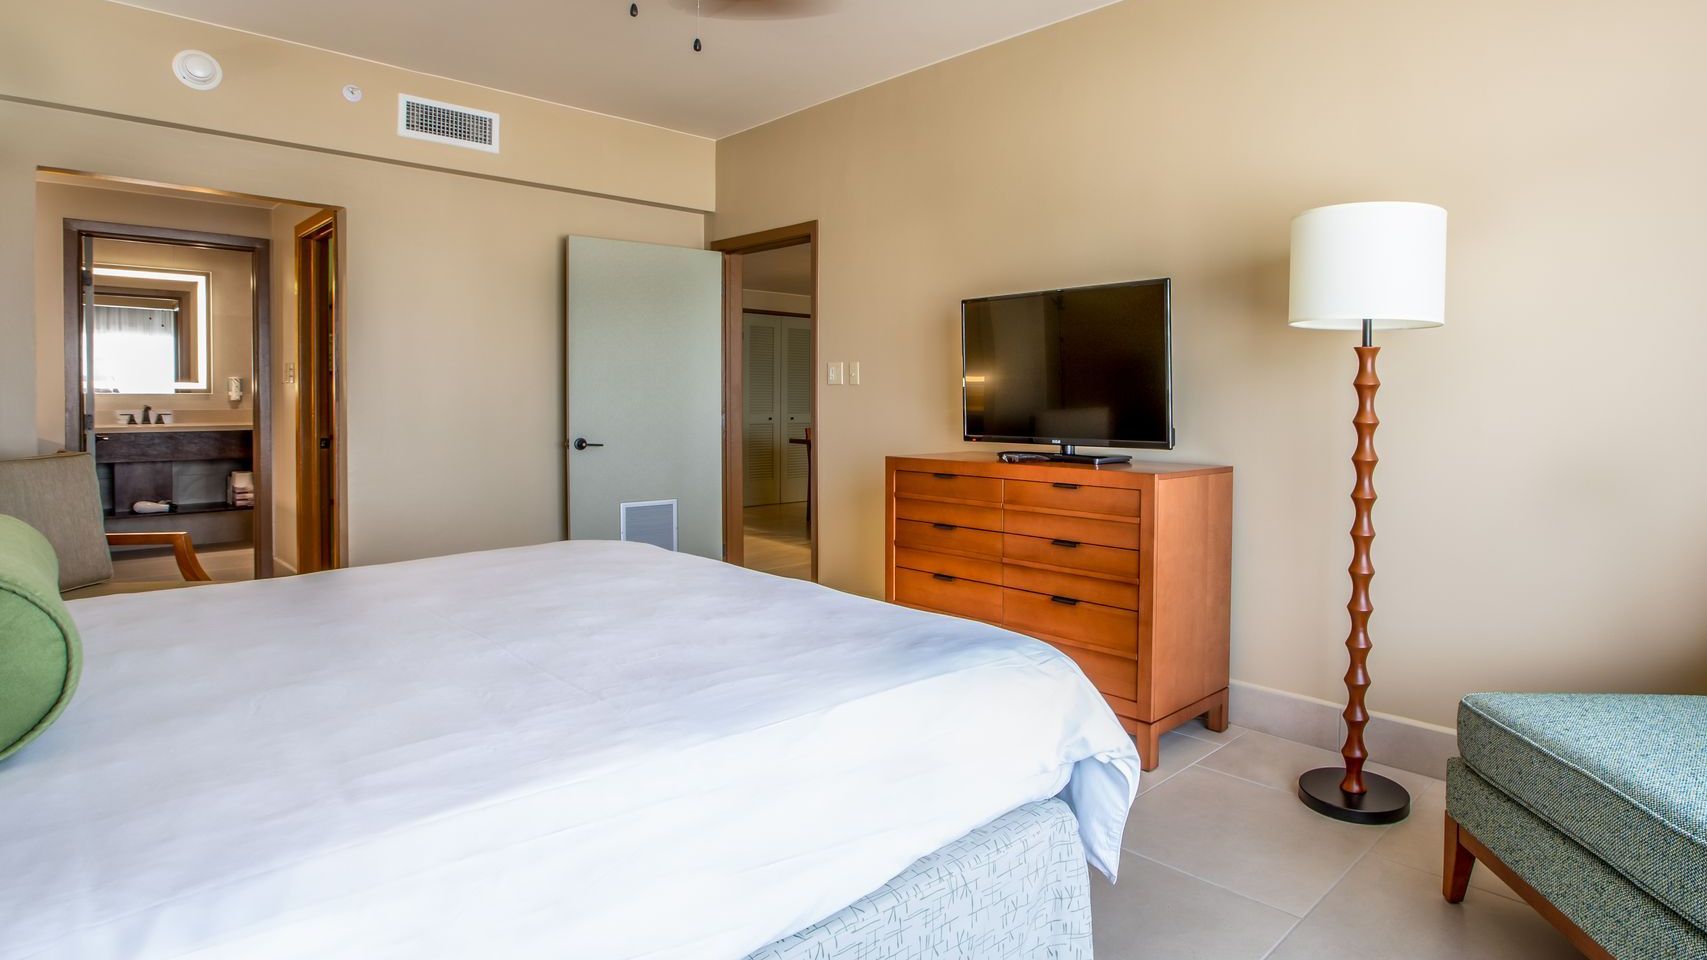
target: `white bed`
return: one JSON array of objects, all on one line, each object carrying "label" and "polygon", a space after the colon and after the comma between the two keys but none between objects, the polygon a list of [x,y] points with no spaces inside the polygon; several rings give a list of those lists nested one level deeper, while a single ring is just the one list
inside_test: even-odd
[{"label": "white bed", "polygon": [[1131,741],[1076,666],[1044,644],[993,627],[926,614],[641,545],[579,541],[432,559],[288,579],[76,601],[70,606],[86,645],[83,685],[59,722],[0,770],[0,957],[375,957],[736,958],[817,921],[881,885],[921,856],[1016,807],[1066,790],[1090,861],[1112,876],[1140,765]]}]

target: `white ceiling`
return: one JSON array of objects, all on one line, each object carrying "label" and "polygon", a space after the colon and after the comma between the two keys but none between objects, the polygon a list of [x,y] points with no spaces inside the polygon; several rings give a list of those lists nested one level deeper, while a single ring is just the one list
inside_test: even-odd
[{"label": "white ceiling", "polygon": [[628,16],[629,0],[320,0],[124,0],[139,6],[700,135],[720,138],[964,52],[1105,6],[1114,0],[704,0],[703,53],[694,54],[694,0],[639,0],[639,18]]}]

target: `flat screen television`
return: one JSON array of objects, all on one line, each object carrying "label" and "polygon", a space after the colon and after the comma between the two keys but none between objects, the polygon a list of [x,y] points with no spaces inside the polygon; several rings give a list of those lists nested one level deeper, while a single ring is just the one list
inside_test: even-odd
[{"label": "flat screen television", "polygon": [[1053,459],[1097,460],[1077,454],[1076,446],[1172,449],[1175,437],[1171,390],[1170,327],[1170,279],[1159,279],[973,299],[962,301],[964,438],[970,441],[1055,444],[1063,448]]}]

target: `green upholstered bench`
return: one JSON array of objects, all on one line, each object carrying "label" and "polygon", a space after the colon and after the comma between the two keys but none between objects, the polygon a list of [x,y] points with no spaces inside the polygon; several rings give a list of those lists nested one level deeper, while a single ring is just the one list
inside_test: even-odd
[{"label": "green upholstered bench", "polygon": [[1591,957],[1654,959],[1707,957],[1707,696],[1544,694],[1476,694],[1463,699],[1458,714],[1459,757],[1449,761],[1443,892],[1450,903],[1462,901],[1474,863],[1484,863]]}]

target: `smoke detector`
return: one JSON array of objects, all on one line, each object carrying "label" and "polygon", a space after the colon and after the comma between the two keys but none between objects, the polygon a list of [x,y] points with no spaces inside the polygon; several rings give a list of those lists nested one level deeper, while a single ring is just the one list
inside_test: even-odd
[{"label": "smoke detector", "polygon": [[193,49],[180,51],[173,59],[173,74],[185,85],[196,90],[211,90],[219,85],[223,76],[222,68],[216,59],[208,53]]}]

